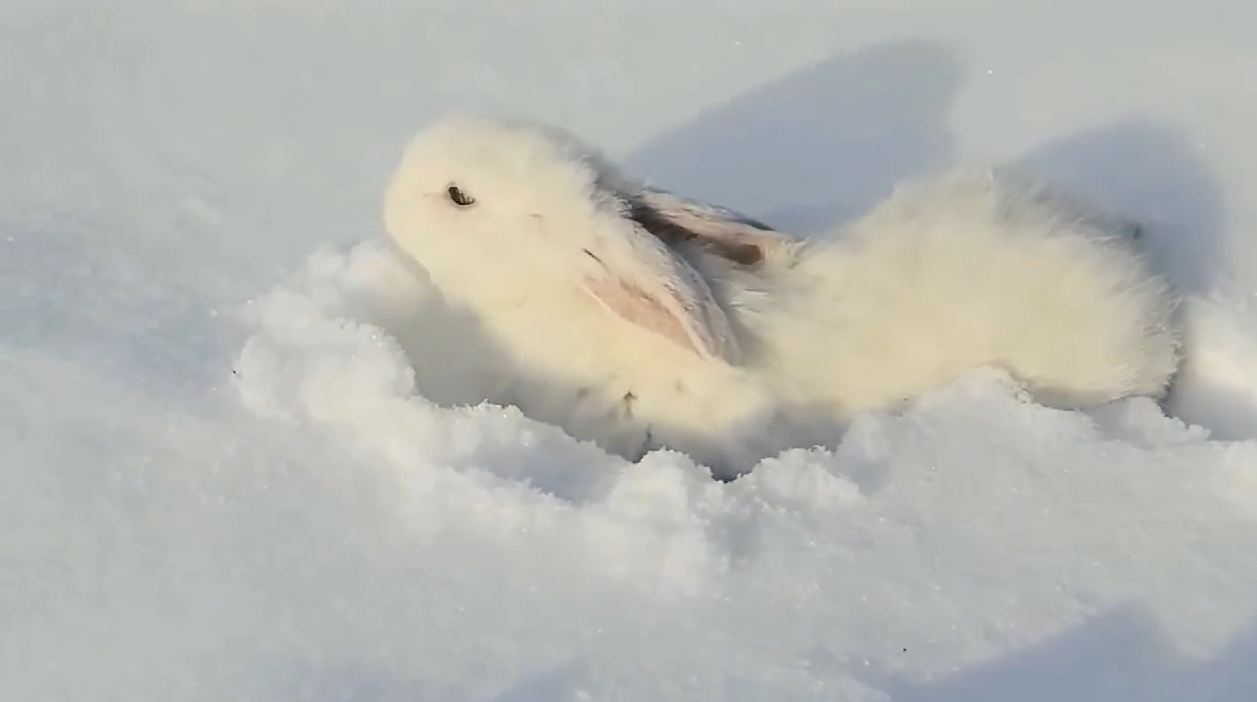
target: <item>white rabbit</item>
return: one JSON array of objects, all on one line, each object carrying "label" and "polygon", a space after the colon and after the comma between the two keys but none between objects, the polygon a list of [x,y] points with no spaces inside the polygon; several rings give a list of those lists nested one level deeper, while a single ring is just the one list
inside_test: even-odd
[{"label": "white rabbit", "polygon": [[1177,363],[1177,338],[1170,325],[1175,302],[1161,279],[1150,272],[1127,225],[1088,214],[1022,182],[999,179],[990,173],[957,175],[899,190],[867,216],[830,236],[800,242],[735,213],[651,189],[622,176],[598,154],[556,129],[481,118],[446,118],[425,131],[410,146],[386,195],[385,224],[397,244],[422,265],[448,300],[471,310],[518,366],[520,379],[511,397],[487,398],[518,403],[524,412],[630,457],[659,446],[683,450],[726,474],[789,445],[811,445],[861,411],[889,408],[979,366],[1005,369],[1041,402],[1063,407],[1095,405],[1128,395],[1163,393]]}]

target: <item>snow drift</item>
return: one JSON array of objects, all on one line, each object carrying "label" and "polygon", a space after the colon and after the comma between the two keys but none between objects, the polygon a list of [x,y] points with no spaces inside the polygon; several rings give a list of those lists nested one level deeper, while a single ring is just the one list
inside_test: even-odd
[{"label": "snow drift", "polygon": [[[1089,668],[1068,645],[1049,646],[1041,665],[1077,674],[1076,689],[1132,699],[1190,683],[1177,677],[1220,653],[1243,631],[1234,614],[1252,608],[1248,580],[1257,560],[1248,549],[1257,527],[1257,443],[1211,443],[1204,432],[1167,417],[1150,400],[1131,400],[1090,415],[1050,410],[1030,403],[1000,374],[982,370],[924,399],[901,417],[869,415],[853,426],[836,451],[794,450],[764,462],[748,476],[723,486],[685,456],[659,451],[633,466],[508,409],[490,406],[442,408],[422,396],[426,388],[450,379],[423,339],[447,335],[439,303],[389,245],[376,241],[316,254],[298,280],[252,303],[249,316],[255,328],[236,365],[238,387],[254,410],[329,435],[397,482],[410,539],[431,548],[456,542],[496,563],[475,577],[500,580],[497,606],[524,628],[501,636],[503,672],[536,646],[553,656],[540,681],[513,683],[563,698],[757,698],[771,694],[859,699],[931,699],[1001,647],[1034,646],[1045,636],[1080,637],[1079,646],[1106,647],[1111,625],[1145,627],[1170,642]],[[1021,700],[1036,684],[1015,675],[998,693]],[[486,680],[463,680],[456,696],[476,697],[495,690]],[[451,588],[449,607],[468,609],[466,590]],[[1144,667],[1169,665],[1160,656],[1175,662],[1161,677],[1142,678]],[[469,573],[475,557],[448,570]]]}]

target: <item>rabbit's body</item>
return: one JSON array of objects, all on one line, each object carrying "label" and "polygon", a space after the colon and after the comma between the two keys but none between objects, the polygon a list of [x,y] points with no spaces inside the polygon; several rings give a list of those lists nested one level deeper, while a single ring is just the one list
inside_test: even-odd
[{"label": "rabbit's body", "polygon": [[762,421],[775,412],[777,397],[767,378],[753,367],[734,366],[700,358],[651,333],[626,333],[624,322],[609,315],[588,295],[573,295],[570,289],[543,289],[496,305],[482,305],[476,310],[489,337],[512,358],[515,378],[494,401],[515,404],[533,418],[557,424],[576,437],[591,440],[617,454],[635,458],[650,449],[666,446],[684,451],[710,465],[739,465],[790,445],[789,438],[780,434],[766,445]]},{"label": "rabbit's body", "polygon": [[1170,318],[1174,305],[1162,280],[1149,272],[1129,229],[1119,222],[1088,215],[1022,183],[973,174],[959,174],[900,191],[856,223],[824,241],[813,241],[744,284],[735,271],[720,276],[737,316],[764,346],[763,364],[771,377],[787,379],[844,415],[888,405],[912,397],[978,366],[993,365],[1008,371],[1042,403],[1065,407],[1096,405],[1129,395],[1160,395],[1177,366],[1176,341]]},{"label": "rabbit's body", "polygon": [[493,121],[454,122],[441,124],[416,141],[391,188],[385,216],[395,240],[421,263],[450,300],[471,309],[520,369],[511,397],[494,397],[626,456],[662,446],[684,450],[714,466],[738,467],[788,446],[813,444],[859,412],[892,407],[981,365],[1004,368],[1042,402],[1067,407],[1092,405],[1133,394],[1162,394],[1176,364],[1176,338],[1169,324],[1174,302],[1120,223],[1085,214],[1034,189],[986,175],[959,175],[899,191],[864,218],[829,237],[797,242],[743,217],[633,184],[567,136]]}]

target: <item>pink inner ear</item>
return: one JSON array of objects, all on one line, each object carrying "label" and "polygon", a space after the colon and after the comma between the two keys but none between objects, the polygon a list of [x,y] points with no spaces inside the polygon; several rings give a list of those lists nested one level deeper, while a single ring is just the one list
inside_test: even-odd
[{"label": "pink inner ear", "polygon": [[[645,290],[617,277],[600,278],[586,278],[586,289],[598,300],[617,315],[633,324],[662,336],[681,346],[702,356],[708,355],[696,345],[681,321],[663,302],[653,297]],[[678,306],[681,300],[674,299]]]}]

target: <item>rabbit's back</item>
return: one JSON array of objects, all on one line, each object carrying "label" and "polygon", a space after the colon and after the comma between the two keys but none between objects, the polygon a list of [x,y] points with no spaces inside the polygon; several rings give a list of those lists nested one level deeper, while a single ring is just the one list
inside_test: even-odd
[{"label": "rabbit's back", "polygon": [[900,190],[865,217],[828,240],[813,242],[788,267],[774,275],[773,311],[743,315],[765,342],[765,362],[793,393],[822,395],[841,413],[884,407],[910,398],[974,368],[986,365],[1002,367],[1027,386],[1039,401],[1059,406],[1088,406],[1130,395],[1161,395],[1176,367],[1176,337],[1170,326],[1174,303],[1163,280],[1150,272],[1127,224],[1097,216],[1023,182],[967,173]]}]

